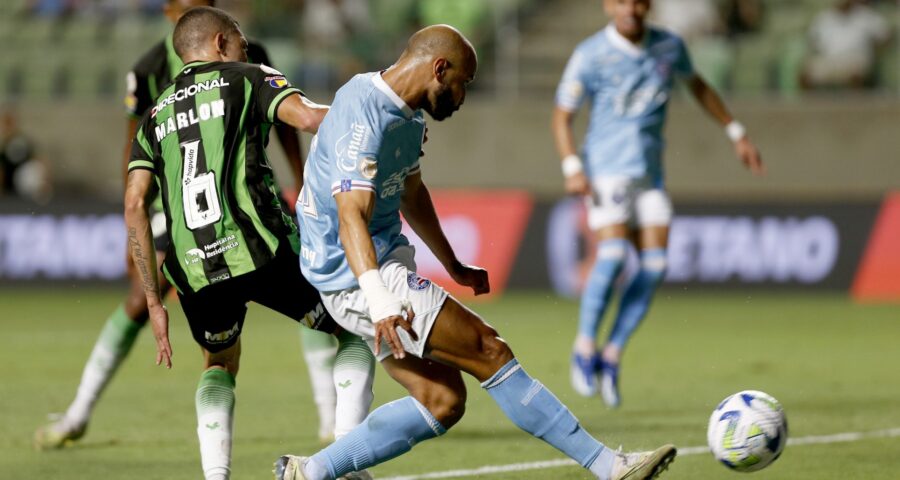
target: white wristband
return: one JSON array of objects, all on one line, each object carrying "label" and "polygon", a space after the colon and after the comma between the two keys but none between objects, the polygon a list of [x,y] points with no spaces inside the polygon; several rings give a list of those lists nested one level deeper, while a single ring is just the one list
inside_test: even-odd
[{"label": "white wristband", "polygon": [[562,160],[561,165],[563,175],[567,178],[582,172],[583,170],[583,165],[581,159],[577,155],[572,154],[568,155]]},{"label": "white wristband", "polygon": [[367,302],[370,316],[374,323],[389,317],[402,315],[404,307],[404,302],[393,294],[387,287],[377,269],[372,269],[365,272],[358,277],[358,282]]},{"label": "white wristband", "polygon": [[732,142],[736,142],[740,140],[746,136],[746,129],[739,121],[733,120],[725,126],[725,130],[728,137]]}]

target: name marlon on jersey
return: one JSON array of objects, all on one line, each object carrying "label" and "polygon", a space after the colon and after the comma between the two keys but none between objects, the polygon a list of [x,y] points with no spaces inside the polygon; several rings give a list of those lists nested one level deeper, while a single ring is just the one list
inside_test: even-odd
[{"label": "name marlon on jersey", "polygon": [[[160,141],[168,135],[178,130],[208,119],[224,116],[224,100],[216,100],[198,105],[196,112],[193,108],[183,113],[178,113],[159,124],[155,126],[156,140]],[[177,90],[163,99],[152,109],[150,117],[154,118],[164,108],[177,102],[191,98],[201,92],[225,87],[230,85],[225,78],[217,78],[193,84]]]},{"label": "name marlon on jersey", "polygon": [[200,104],[195,111],[192,107],[186,112],[177,113],[163,122],[155,126],[155,130],[156,138],[158,142],[162,141],[168,135],[178,130],[183,129],[203,121],[224,116],[225,108],[225,101],[220,99]]}]

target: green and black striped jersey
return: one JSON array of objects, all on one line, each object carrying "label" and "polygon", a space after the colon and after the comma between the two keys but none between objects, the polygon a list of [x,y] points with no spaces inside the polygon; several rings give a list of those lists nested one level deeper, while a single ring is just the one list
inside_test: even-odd
[{"label": "green and black striped jersey", "polygon": [[[169,34],[150,49],[138,60],[126,76],[126,96],[124,100],[127,111],[132,118],[140,119],[147,109],[152,107],[155,100],[172,81],[181,70],[184,65],[176,53],[173,46],[173,35]],[[273,65],[264,47],[257,42],[249,39],[247,48],[248,62],[258,64]]]},{"label": "green and black striped jersey", "polygon": [[280,194],[265,154],[265,144],[279,104],[291,94],[303,94],[288,82],[281,73],[267,66],[242,63],[196,62],[187,65],[144,116],[133,143],[128,170],[147,169],[154,173],[159,182],[167,222],[169,242],[164,268],[167,276],[181,293],[195,292],[208,285],[253,271],[271,261],[279,247],[299,250],[296,225],[282,208],[279,199]]}]

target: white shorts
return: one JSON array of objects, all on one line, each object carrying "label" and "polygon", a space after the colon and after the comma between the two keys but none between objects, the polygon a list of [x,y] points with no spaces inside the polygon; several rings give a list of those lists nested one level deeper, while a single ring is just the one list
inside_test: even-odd
[{"label": "white shorts", "polygon": [[622,224],[635,228],[649,226],[665,226],[671,223],[673,211],[671,202],[665,190],[654,187],[647,179],[605,176],[592,178],[592,195],[585,200],[588,210],[588,226],[594,230],[613,225]]},{"label": "white shorts", "polygon": [[[405,351],[418,357],[422,357],[427,339],[439,312],[448,295],[443,288],[420,276],[415,273],[414,248],[410,246],[401,246],[392,252],[378,269],[389,290],[398,297],[410,300],[414,314],[412,326],[419,340],[415,341],[402,329],[397,330]],[[334,319],[342,328],[359,336],[366,341],[374,353],[375,328],[369,313],[365,296],[359,288],[321,293],[323,304]],[[379,361],[391,355],[390,347],[382,339],[380,353],[377,357]]]}]

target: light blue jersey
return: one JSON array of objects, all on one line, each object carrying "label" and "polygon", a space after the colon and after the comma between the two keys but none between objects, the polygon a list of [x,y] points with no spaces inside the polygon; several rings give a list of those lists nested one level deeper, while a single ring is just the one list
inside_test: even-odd
[{"label": "light blue jersey", "polygon": [[296,209],[301,229],[301,271],[314,287],[323,292],[341,290],[359,286],[350,268],[340,239],[338,213],[334,195],[353,190],[367,190],[375,193],[375,207],[369,226],[379,264],[397,246],[409,244],[401,232],[400,203],[406,177],[419,172],[419,159],[425,131],[425,122],[421,111],[413,111],[383,80],[380,73],[357,74],[339,90],[311,145],[304,173],[304,186],[298,199]]},{"label": "light blue jersey", "polygon": [[677,36],[666,31],[649,27],[641,45],[635,45],[625,38],[611,24],[578,45],[569,61],[557,90],[556,105],[563,110],[574,112],[580,108],[585,99],[591,100],[591,114],[582,152],[588,176],[613,175],[647,179],[658,188],[662,186],[662,153],[664,145],[663,130],[669,100],[675,77],[688,77],[693,75],[693,68],[683,41]]}]

